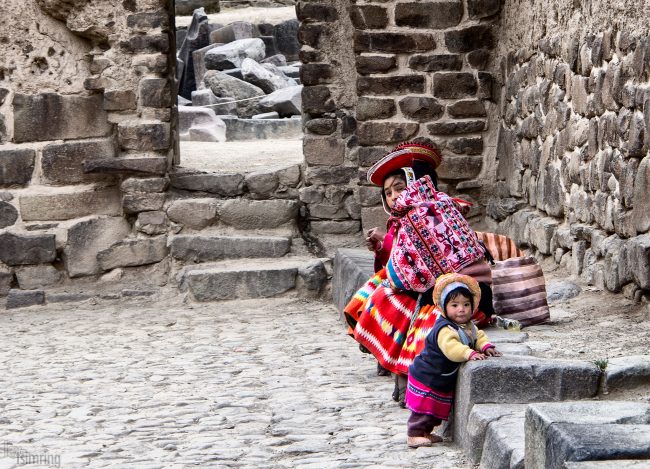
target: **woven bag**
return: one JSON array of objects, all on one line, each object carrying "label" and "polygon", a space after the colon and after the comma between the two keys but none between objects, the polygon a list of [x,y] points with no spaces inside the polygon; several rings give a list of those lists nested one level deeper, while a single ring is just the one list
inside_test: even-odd
[{"label": "woven bag", "polygon": [[452,198],[443,192],[436,192],[434,187],[427,187],[430,197],[428,201],[414,203],[409,210],[398,219],[399,228],[393,242],[393,246],[387,268],[387,277],[394,288],[419,292],[424,292],[433,287],[437,278],[444,273],[457,272],[483,258],[485,253],[476,235],[458,209]]},{"label": "woven bag", "polygon": [[523,327],[542,323],[548,321],[550,317],[546,293],[545,282],[542,270],[534,257],[528,256],[526,257],[518,257],[496,262],[492,269],[492,278],[493,304],[496,314],[504,318],[518,320]]}]

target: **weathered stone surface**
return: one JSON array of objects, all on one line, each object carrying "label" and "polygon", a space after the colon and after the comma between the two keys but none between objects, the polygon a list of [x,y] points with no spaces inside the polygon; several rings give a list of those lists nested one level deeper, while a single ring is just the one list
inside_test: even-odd
[{"label": "weathered stone surface", "polygon": [[117,242],[125,238],[132,231],[129,224],[123,217],[102,217],[82,221],[75,224],[68,230],[68,240],[64,250],[64,260],[67,271],[70,277],[75,277],[98,274],[101,270],[97,261],[97,254]]},{"label": "weathered stone surface", "polygon": [[3,265],[0,265],[0,297],[6,296],[11,288],[14,278],[14,274],[12,270]]},{"label": "weathered stone surface", "polygon": [[171,144],[170,127],[169,123],[160,122],[162,123],[122,123],[118,124],[118,138],[121,148],[132,150],[168,150]]},{"label": "weathered stone surface", "polygon": [[163,78],[143,78],[139,84],[139,100],[141,106],[161,108],[167,107],[171,105],[171,88],[168,80]]},{"label": "weathered stone surface", "polygon": [[480,117],[484,117],[487,115],[485,107],[481,100],[460,100],[446,107],[450,116],[458,118]]},{"label": "weathered stone surface", "polygon": [[486,121],[480,120],[464,120],[462,121],[457,121],[437,122],[429,124],[427,128],[432,135],[449,135],[480,132],[486,129]]},{"label": "weathered stone surface", "polygon": [[304,88],[303,87],[302,94],[303,111],[310,114],[317,115],[333,111],[337,108],[332,98],[331,100],[331,93],[328,87],[324,85],[317,85]]},{"label": "weathered stone surface", "polygon": [[559,224],[558,220],[548,217],[544,218],[534,218],[530,220],[530,231],[529,242],[538,249],[541,253],[549,255],[552,254],[551,247],[552,240]]},{"label": "weathered stone surface", "polygon": [[437,119],[444,113],[444,106],[440,104],[436,99],[428,97],[418,96],[407,96],[399,101],[400,109],[405,116],[420,122],[424,122]]},{"label": "weathered stone surface", "polygon": [[646,156],[641,162],[636,173],[634,181],[634,191],[632,201],[633,207],[633,219],[637,232],[642,233],[650,230],[650,199],[647,194],[650,194],[650,157]]},{"label": "weathered stone surface", "polygon": [[257,61],[264,59],[265,55],[265,46],[263,41],[258,38],[250,38],[248,39],[242,39],[238,40],[212,48],[204,55],[205,65],[208,70],[223,70],[241,67],[244,59],[248,58]]},{"label": "weathered stone surface", "polygon": [[241,195],[243,191],[244,176],[240,174],[235,173],[213,174],[174,172],[170,174],[170,183],[172,187],[179,189],[214,193],[223,196],[234,196]]},{"label": "weathered stone surface", "polygon": [[0,201],[0,229],[5,228],[12,225],[17,221],[18,217],[18,212],[14,206],[4,201]]},{"label": "weathered stone surface", "polygon": [[597,393],[600,370],[592,363],[542,359],[527,357],[503,357],[477,362],[469,362],[460,368],[455,399],[454,416],[454,441],[467,448],[468,435],[464,430],[473,404],[490,403],[508,403],[512,404],[532,402],[550,402],[563,400],[592,398]]},{"label": "weathered stone surface", "polygon": [[463,3],[459,0],[439,0],[432,3],[427,2],[409,3],[398,3],[395,7],[395,24],[398,26],[409,26],[418,28],[437,29],[444,29],[455,26],[459,24],[463,14]]},{"label": "weathered stone surface", "polygon": [[135,93],[131,90],[105,90],[103,97],[104,97],[103,106],[104,110],[109,111],[119,111],[136,109],[137,105],[137,99]]},{"label": "weathered stone surface", "polygon": [[650,289],[650,235],[646,234],[632,238],[627,242],[626,251],[626,269],[631,272],[635,282],[640,287],[644,289]]},{"label": "weathered stone surface", "polygon": [[457,53],[470,52],[477,49],[486,48],[492,48],[495,42],[491,27],[487,24],[481,24],[458,30],[447,31],[445,34],[445,43],[449,51],[453,53]]},{"label": "weathered stone surface", "polygon": [[279,187],[279,178],[277,173],[272,170],[259,170],[246,174],[245,179],[245,184],[248,189],[248,191],[258,196],[268,197]]},{"label": "weathered stone surface", "polygon": [[618,459],[622,456],[632,459],[639,457],[647,459],[649,455],[647,442],[650,437],[650,428],[648,416],[650,408],[646,403],[611,401],[601,402],[593,401],[583,402],[551,403],[532,404],[527,410],[525,424],[526,438],[526,450],[525,465],[532,468],[541,467],[561,469],[565,461],[576,461]]},{"label": "weathered stone surface", "polygon": [[446,99],[454,99],[463,98],[475,95],[478,88],[476,80],[473,74],[462,72],[439,72],[434,74],[433,93],[435,97]]},{"label": "weathered stone surface", "polygon": [[474,155],[482,154],[483,150],[483,141],[482,137],[464,137],[454,139],[448,142],[448,148],[453,152],[457,154],[461,154]]},{"label": "weathered stone surface", "polygon": [[281,257],[288,253],[291,245],[291,238],[283,237],[255,236],[207,236],[177,235],[172,238],[170,244],[171,254],[174,258],[193,263],[222,260],[223,259],[272,257]]},{"label": "weathered stone surface", "polygon": [[360,31],[355,32],[355,52],[376,52],[403,53],[424,52],[429,50],[433,50],[436,46],[434,36],[430,34],[407,32],[409,33],[375,32],[371,33]]},{"label": "weathered stone surface", "polygon": [[389,149],[385,147],[361,147],[358,151],[358,155],[359,165],[365,167],[371,166],[381,159],[384,155],[388,153]]},{"label": "weathered stone surface", "polygon": [[200,230],[214,223],[217,217],[217,200],[210,198],[198,198],[194,199],[181,199],[173,201],[167,209],[167,214],[171,220],[189,228]]},{"label": "weathered stone surface", "polygon": [[[333,65],[324,63],[316,63],[312,64],[304,64],[299,70],[300,83],[307,86],[313,85],[331,83],[337,72]],[[278,71],[282,72],[282,69],[278,68]]]},{"label": "weathered stone surface", "polygon": [[24,195],[19,197],[20,212],[23,221],[39,221],[64,220],[91,215],[121,215],[121,203],[118,191],[114,188],[94,190],[79,190],[72,192],[62,192],[47,194]]},{"label": "weathered stone surface", "polygon": [[[525,415],[526,404],[475,404],[472,409],[467,424],[467,430],[468,438],[466,442],[467,446],[463,448],[465,452],[470,458],[473,464],[480,464],[484,448],[491,449],[485,442],[489,426],[503,419],[513,422],[519,419],[522,427],[520,431],[523,445],[523,427]],[[509,463],[503,467],[509,467]]]},{"label": "weathered stone surface", "polygon": [[316,234],[354,234],[359,232],[361,228],[360,222],[356,220],[351,220],[349,221],[344,220],[340,221],[311,221],[310,223],[311,231]]},{"label": "weathered stone surface", "polygon": [[41,305],[45,303],[45,296],[43,290],[29,291],[24,291],[15,289],[11,289],[8,294],[6,302],[6,309],[12,309],[37,305]]},{"label": "weathered stone surface", "polygon": [[163,234],[167,233],[170,227],[169,219],[164,211],[149,211],[139,213],[135,225],[136,230],[151,236]]},{"label": "weathered stone surface", "polygon": [[388,24],[388,13],[385,7],[378,5],[353,5],[350,11],[350,16],[353,24],[356,29],[384,29]]},{"label": "weathered stone surface", "polygon": [[50,265],[40,265],[38,266],[26,266],[18,268],[15,272],[19,287],[24,290],[32,290],[59,283],[63,277],[63,272]]},{"label": "weathered stone surface", "polygon": [[11,266],[37,264],[52,262],[56,256],[55,236],[53,234],[35,235],[29,234],[17,234],[6,232],[0,233],[0,260],[5,264]]},{"label": "weathered stone surface", "polygon": [[158,156],[131,156],[117,158],[84,160],[82,167],[85,173],[107,173],[153,175],[162,175],[166,173],[169,163],[166,157]]},{"label": "weathered stone surface", "polygon": [[525,436],[524,431],[524,416],[522,411],[514,415],[505,415],[491,423],[487,428],[485,436],[484,448],[481,459],[481,466],[486,467],[520,469],[524,469]]},{"label": "weathered stone surface", "polygon": [[336,131],[337,127],[337,119],[321,118],[313,119],[306,122],[305,127],[308,132],[320,135],[330,135]]},{"label": "weathered stone surface", "polygon": [[175,16],[183,16],[192,15],[195,9],[200,8],[204,8],[206,13],[218,13],[220,10],[220,0],[176,0],[174,6],[175,4]]},{"label": "weathered stone surface", "polygon": [[486,68],[488,64],[490,56],[489,50],[483,49],[478,49],[468,53],[466,56],[468,62],[471,67],[481,70]]},{"label": "weathered stone surface", "polygon": [[277,48],[277,52],[283,54],[289,62],[295,61],[299,59],[299,54],[301,47],[300,43],[298,41],[298,34],[299,24],[296,19],[292,19],[283,22],[279,24],[275,25],[273,32],[274,42]]},{"label": "weathered stone surface", "polygon": [[396,112],[395,100],[387,98],[360,97],[357,104],[357,114],[356,116],[359,121],[388,118],[394,116]]},{"label": "weathered stone surface", "polygon": [[309,213],[310,219],[317,219],[344,220],[350,218],[348,213],[345,208],[336,203],[336,205],[323,203],[324,204],[311,204],[309,207]]},{"label": "weathered stone surface", "polygon": [[483,158],[479,156],[462,156],[450,156],[445,159],[445,164],[440,166],[437,170],[438,176],[443,179],[457,180],[464,179],[471,179],[477,177],[480,173],[482,168]]},{"label": "weathered stone surface", "polygon": [[148,192],[146,193],[164,192],[167,188],[169,184],[169,180],[166,178],[159,177],[155,178],[128,178],[122,181],[120,188],[122,192]]},{"label": "weathered stone surface", "polygon": [[346,184],[358,176],[358,167],[338,166],[335,167],[308,167],[306,175],[306,182],[309,184]]},{"label": "weathered stone surface", "polygon": [[408,140],[416,134],[419,128],[418,123],[387,122],[375,121],[361,122],[358,128],[357,135],[359,140],[359,144],[368,146],[372,145],[394,143]]},{"label": "weathered stone surface", "polygon": [[357,92],[361,95],[369,94],[384,95],[388,95],[414,93],[423,93],[425,88],[426,81],[424,76],[418,75],[396,75],[390,76],[369,77],[362,76],[357,79]]},{"label": "weathered stone surface", "polygon": [[297,85],[284,88],[276,91],[259,100],[259,109],[266,111],[276,111],[281,117],[288,117],[294,115],[300,115],[302,111],[302,95],[303,85]]},{"label": "weathered stone surface", "polygon": [[305,160],[308,164],[317,165],[327,165],[331,166],[343,164],[345,157],[346,149],[345,142],[338,138],[330,137],[323,138],[309,137],[305,137],[303,141],[303,152],[305,156]]},{"label": "weathered stone surface", "polygon": [[12,149],[8,150],[0,150],[0,185],[24,185],[30,182],[34,168],[35,152],[33,149]]},{"label": "weathered stone surface", "polygon": [[103,99],[101,94],[84,97],[71,95],[65,96],[54,93],[43,93],[36,95],[17,94],[13,97],[14,117],[14,139],[15,143],[63,139],[74,139],[106,136],[110,134],[112,127],[107,118],[107,114],[103,107]]},{"label": "weathered stone surface", "polygon": [[269,63],[279,67],[287,66],[287,62],[285,56],[281,54],[275,54],[260,61],[261,64]]},{"label": "weathered stone surface", "polygon": [[166,196],[164,193],[125,193],[122,198],[122,206],[125,213],[132,214],[147,211],[154,211],[161,210],[164,204]]},{"label": "weathered stone surface", "polygon": [[128,53],[136,54],[153,53],[157,52],[165,54],[169,51],[169,36],[166,34],[149,34],[147,35],[140,35],[132,36],[127,40],[120,42],[120,46],[122,50]]},{"label": "weathered stone surface", "polygon": [[227,141],[262,139],[299,139],[302,135],[302,122],[298,119],[245,119],[223,116],[222,120],[225,124],[226,128],[226,137]]},{"label": "weathered stone surface", "polygon": [[245,21],[236,21],[222,27],[214,30],[210,34],[210,42],[213,43],[226,44],[237,41],[260,37],[260,32],[257,26]]},{"label": "weathered stone surface", "polygon": [[334,268],[332,280],[332,289],[333,301],[340,313],[344,308],[358,289],[363,286],[374,272],[374,257],[372,253],[366,250],[356,249],[337,249],[334,259]]},{"label": "weathered stone surface", "polygon": [[576,283],[566,280],[560,281],[552,281],[546,283],[547,300],[549,304],[561,303],[578,296],[582,290]]},{"label": "weathered stone surface", "polygon": [[284,200],[275,200],[259,201],[240,199],[232,199],[224,202],[219,209],[219,214],[221,222],[239,229],[253,229],[276,228],[280,226],[294,223],[298,213],[298,204],[296,201]]},{"label": "weathered stone surface", "polygon": [[159,236],[154,238],[138,239],[131,239],[123,240],[113,244],[108,248],[99,252],[97,258],[100,267],[103,271],[110,270],[117,267],[130,267],[151,264],[161,261],[168,254],[167,241],[167,236]]},{"label": "weathered stone surface", "polygon": [[616,357],[608,360],[604,375],[603,387],[607,392],[627,390],[650,383],[650,357],[643,355],[632,356]]},{"label": "weathered stone surface", "polygon": [[[263,90],[256,86],[222,72],[211,70],[205,74],[204,80],[206,87],[210,88],[217,97],[230,97],[239,100],[257,97],[266,95]],[[249,103],[245,103],[244,109],[252,105]]]},{"label": "weathered stone surface", "polygon": [[500,0],[468,0],[467,5],[468,15],[470,19],[479,19],[491,16],[496,14],[500,11],[501,7]]},{"label": "weathered stone surface", "polygon": [[380,55],[375,54],[371,55],[360,55],[356,56],[356,68],[358,73],[364,75],[366,74],[383,73],[387,72],[395,68],[397,64],[397,59],[395,55]]},{"label": "weathered stone surface", "polygon": [[115,142],[112,138],[98,139],[65,142],[61,144],[49,144],[43,150],[41,161],[42,174],[50,183],[59,184],[72,184],[100,179],[102,176],[85,174],[82,162],[97,159],[110,159],[115,157],[116,153]]},{"label": "weathered stone surface", "polygon": [[462,56],[455,54],[437,54],[433,55],[427,54],[415,54],[410,57],[408,65],[412,69],[420,71],[432,72],[460,70],[462,67]]},{"label": "weathered stone surface", "polygon": [[244,80],[257,86],[267,94],[272,93],[281,89],[299,85],[295,80],[284,75],[277,67],[272,64],[266,64],[262,65],[251,59],[245,57],[241,64],[241,69]]},{"label": "weathered stone surface", "polygon": [[323,287],[327,284],[327,279],[328,277],[327,270],[324,264],[321,260],[315,260],[305,265],[301,266],[298,270],[298,277],[301,281],[303,287],[308,291],[316,294],[322,291]]},{"label": "weathered stone surface", "polygon": [[377,206],[373,207],[363,207],[361,210],[361,227],[362,231],[366,232],[370,229],[377,227],[383,229],[386,225],[388,219],[388,215],[384,210],[383,206]]}]

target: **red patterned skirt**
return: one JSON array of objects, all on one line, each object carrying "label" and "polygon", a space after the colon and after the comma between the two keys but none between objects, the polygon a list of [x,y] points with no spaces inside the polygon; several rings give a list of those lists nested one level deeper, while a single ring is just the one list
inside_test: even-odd
[{"label": "red patterned skirt", "polygon": [[447,393],[435,390],[421,383],[409,374],[405,400],[406,407],[413,412],[431,415],[442,420],[447,420],[450,412],[453,401],[453,392]]}]

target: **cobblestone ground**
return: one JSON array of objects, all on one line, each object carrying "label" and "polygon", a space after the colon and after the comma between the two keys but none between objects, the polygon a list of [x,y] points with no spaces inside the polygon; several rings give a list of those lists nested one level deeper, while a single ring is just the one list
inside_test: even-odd
[{"label": "cobblestone ground", "polygon": [[433,468],[471,467],[458,450],[449,443],[410,451],[405,444],[405,422],[409,414],[390,400],[391,379],[376,376],[374,361],[359,352],[354,342],[345,335],[334,307],[325,303],[293,299],[184,305],[174,298],[167,301],[44,306],[0,314],[0,323],[4,334],[0,354],[3,373],[0,377],[0,468],[18,467],[39,460],[41,466],[80,467],[240,467],[271,468],[384,467]]}]

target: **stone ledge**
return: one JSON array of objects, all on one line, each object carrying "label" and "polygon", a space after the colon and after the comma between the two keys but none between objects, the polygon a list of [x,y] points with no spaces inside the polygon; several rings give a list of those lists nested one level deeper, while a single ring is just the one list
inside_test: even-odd
[{"label": "stone ledge", "polygon": [[370,251],[358,249],[337,249],[334,259],[334,269],[332,281],[332,289],[333,301],[339,312],[342,312],[345,306],[350,300],[354,294],[374,273],[374,260],[373,255]]}]

